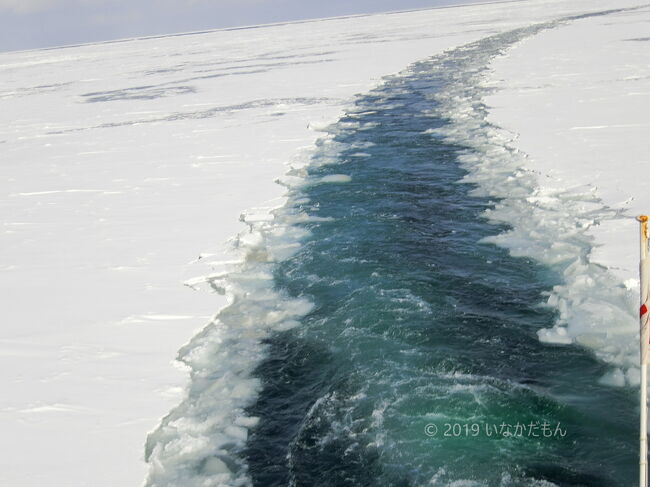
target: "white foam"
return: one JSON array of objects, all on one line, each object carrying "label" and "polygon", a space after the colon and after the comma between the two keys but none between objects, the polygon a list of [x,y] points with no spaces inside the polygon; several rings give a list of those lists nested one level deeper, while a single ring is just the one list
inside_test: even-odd
[{"label": "white foam", "polygon": [[620,387],[624,386],[626,383],[626,379],[625,374],[620,368],[615,368],[607,373],[598,381],[605,385]]},{"label": "white foam", "polygon": [[323,177],[318,180],[318,182],[323,183],[347,183],[352,181],[351,176],[343,174],[334,174],[328,175]]}]

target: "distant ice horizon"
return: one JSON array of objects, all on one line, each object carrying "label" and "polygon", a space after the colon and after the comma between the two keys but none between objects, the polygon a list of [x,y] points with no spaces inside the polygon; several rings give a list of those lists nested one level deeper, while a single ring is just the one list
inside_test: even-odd
[{"label": "distant ice horizon", "polygon": [[509,2],[522,0],[498,0],[494,1],[468,0],[385,0],[378,2],[359,0],[352,2],[300,2],[293,0],[274,2],[267,0],[249,0],[242,2],[219,1],[209,5],[205,0],[178,2],[173,5],[169,2],[158,3],[148,0],[128,3],[121,0],[90,0],[81,3],[77,0],[30,0],[26,1],[2,0],[0,4],[0,52],[9,52],[42,49],[55,49],[90,44],[98,44],[152,37],[184,35],[221,30],[240,29],[286,23],[317,21],[328,19],[453,7],[465,5]]}]

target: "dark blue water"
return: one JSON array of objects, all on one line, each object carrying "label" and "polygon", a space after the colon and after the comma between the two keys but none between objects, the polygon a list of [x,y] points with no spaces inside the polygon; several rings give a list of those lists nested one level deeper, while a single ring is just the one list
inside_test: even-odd
[{"label": "dark blue water", "polygon": [[[249,439],[246,457],[255,486],[347,486],[492,485],[629,486],[637,480],[636,392],[607,387],[597,383],[607,367],[582,348],[540,344],[535,331],[553,325],[554,311],[537,306],[558,278],[530,260],[510,257],[506,251],[478,240],[506,230],[488,223],[481,215],[495,202],[469,194],[474,186],[460,182],[465,174],[457,158],[469,149],[433,138],[424,131],[449,124],[432,95],[451,83],[464,83],[468,73],[484,70],[488,60],[513,42],[535,31],[528,29],[490,38],[417,64],[358,100],[321,143],[309,171],[309,184],[293,191],[287,212],[303,212],[324,219],[302,224],[310,233],[297,254],[277,267],[275,278],[279,290],[312,300],[316,307],[297,328],[276,335],[269,341],[270,355],[255,371],[265,387],[249,413],[262,419]],[[350,175],[351,182],[321,182],[323,176]]]}]

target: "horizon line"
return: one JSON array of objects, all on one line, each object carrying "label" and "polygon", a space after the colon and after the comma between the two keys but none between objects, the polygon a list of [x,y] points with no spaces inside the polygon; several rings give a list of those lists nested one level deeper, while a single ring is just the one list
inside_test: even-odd
[{"label": "horizon line", "polygon": [[372,12],[317,18],[309,18],[274,22],[258,24],[247,24],[236,26],[212,28],[193,31],[166,33],[168,34],[157,34],[119,38],[54,46],[2,51],[0,49],[0,55],[38,51],[43,51],[109,44],[120,43],[134,41],[142,41],[151,40],[169,37],[179,37],[206,34],[216,32],[222,32],[266,28],[285,25],[349,19],[363,17],[368,17],[378,15],[387,15],[422,11],[446,9],[495,4],[508,3],[518,3],[526,0],[490,0],[471,3],[456,4],[408,9],[382,11],[384,12]]}]

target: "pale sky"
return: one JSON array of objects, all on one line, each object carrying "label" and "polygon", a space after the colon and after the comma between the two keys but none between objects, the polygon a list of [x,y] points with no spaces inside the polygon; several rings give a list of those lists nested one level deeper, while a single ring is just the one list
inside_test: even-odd
[{"label": "pale sky", "polygon": [[465,3],[474,3],[479,0],[0,0],[0,51],[18,50],[66,45],[132,37],[194,31],[228,27],[304,19],[441,6]]}]

